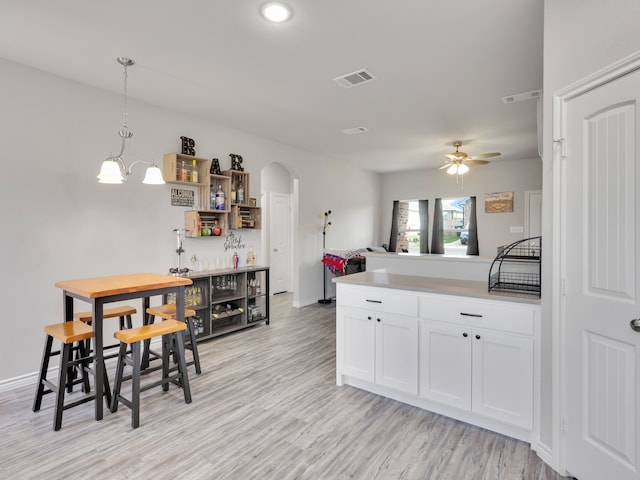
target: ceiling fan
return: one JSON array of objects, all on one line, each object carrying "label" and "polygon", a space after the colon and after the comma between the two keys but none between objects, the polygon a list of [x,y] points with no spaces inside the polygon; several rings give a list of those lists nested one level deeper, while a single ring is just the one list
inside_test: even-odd
[{"label": "ceiling fan", "polygon": [[461,141],[456,141],[452,144],[456,149],[456,151],[450,154],[445,155],[447,159],[444,165],[439,169],[447,169],[447,173],[451,175],[462,175],[470,170],[467,165],[482,165],[490,163],[485,158],[490,158],[500,156],[501,152],[496,152],[473,155],[468,155],[467,153],[459,151],[459,149],[462,145]]}]

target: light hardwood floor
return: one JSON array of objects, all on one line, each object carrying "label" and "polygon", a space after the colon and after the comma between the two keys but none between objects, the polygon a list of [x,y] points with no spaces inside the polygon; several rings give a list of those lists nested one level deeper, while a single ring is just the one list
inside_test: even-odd
[{"label": "light hardwood floor", "polygon": [[244,479],[561,479],[530,450],[528,444],[348,386],[335,386],[335,305],[314,305],[298,309],[291,308],[291,294],[272,296],[272,325],[257,327],[199,344],[203,374],[197,377],[190,368],[193,404],[185,405],[180,390],[173,386],[167,394],[155,389],[142,393],[140,429],[130,429],[130,410],[121,406],[116,414],[106,413],[102,422],[94,422],[92,402],[64,412],[62,431],[52,431],[52,395],[46,396],[40,413],[30,411],[35,387],[23,387],[2,395],[0,406],[0,478],[31,479]]}]

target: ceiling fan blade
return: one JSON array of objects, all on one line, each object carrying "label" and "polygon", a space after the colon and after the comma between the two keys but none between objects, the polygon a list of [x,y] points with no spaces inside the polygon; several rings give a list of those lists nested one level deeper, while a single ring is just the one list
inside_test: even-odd
[{"label": "ceiling fan blade", "polygon": [[446,163],[439,168],[440,169],[444,169],[449,167],[453,164],[448,162]]},{"label": "ceiling fan blade", "polygon": [[462,162],[465,164],[470,165],[482,165],[490,163],[489,161],[485,160],[468,159]]},{"label": "ceiling fan blade", "polygon": [[446,154],[445,157],[453,161],[458,160],[464,157],[459,156],[454,153],[455,154]]},{"label": "ceiling fan blade", "polygon": [[487,153],[475,155],[470,156],[469,159],[482,159],[496,157],[501,155],[501,153],[499,152],[494,152],[490,153]]}]

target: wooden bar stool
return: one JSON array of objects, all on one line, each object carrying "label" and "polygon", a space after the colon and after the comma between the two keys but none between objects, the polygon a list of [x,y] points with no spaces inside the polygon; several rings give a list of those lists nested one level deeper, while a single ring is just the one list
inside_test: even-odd
[{"label": "wooden bar stool", "polygon": [[[196,339],[195,327],[193,319],[196,313],[193,309],[186,308],[184,316],[188,329],[189,341],[185,344],[185,348],[191,350],[193,359],[186,364],[188,365],[194,365],[196,374],[201,374],[200,362]],[[171,304],[164,304],[159,306],[150,307],[146,309],[147,317],[146,324],[153,324],[156,316],[165,320],[176,320],[176,306]],[[160,357],[149,349],[150,343],[148,340],[145,344],[143,363],[143,368],[147,368],[149,364],[149,357],[151,353],[156,358]]]},{"label": "wooden bar stool", "polygon": [[[54,418],[54,430],[60,430],[63,411],[94,399],[96,394],[89,394],[90,390],[88,378],[88,373],[95,375],[94,371],[90,366],[93,358],[86,349],[86,341],[92,337],[92,327],[82,322],[74,320],[45,326],[46,339],[36,393],[32,410],[36,412],[40,410],[43,396],[50,393],[56,393],[56,400]],[[65,388],[71,387],[75,383],[72,376],[75,366],[79,366],[82,378],[79,382],[83,382],[85,395],[65,404]],[[47,379],[50,357],[60,355],[59,371],[57,384]],[[111,399],[108,379],[105,370],[104,381],[104,394],[109,404]],[[56,351],[52,350],[54,338],[62,343],[62,348]],[[73,359],[74,350],[78,350],[78,355]]]},{"label": "wooden bar stool", "polygon": [[[146,325],[131,329],[120,330],[114,333],[114,337],[119,340],[120,344],[113,395],[110,411],[114,414],[117,410],[118,404],[122,403],[132,410],[132,428],[138,428],[139,422],[140,392],[162,385],[163,391],[167,391],[171,382],[183,388],[185,403],[191,403],[191,397],[184,352],[184,332],[187,328],[186,323],[175,320],[166,320],[157,324]],[[162,335],[162,378],[158,381],[141,386],[140,382],[141,376],[150,373],[150,371],[141,371],[141,342]],[[131,366],[133,371],[131,376],[132,384],[131,398],[127,399],[120,394],[122,383],[124,379],[123,374],[125,364]],[[178,360],[177,374],[171,374],[169,366],[169,358],[172,353],[176,353]],[[129,346],[132,354],[127,352]]]},{"label": "wooden bar stool", "polygon": [[[103,310],[103,319],[114,318],[119,317],[119,327],[121,330],[127,328],[132,328],[132,320],[131,316],[137,313],[137,310],[133,307],[125,305],[106,309]],[[91,310],[86,312],[80,312],[74,313],[74,319],[91,325],[92,319],[92,314]]]},{"label": "wooden bar stool", "polygon": [[[132,328],[133,326],[131,316],[137,313],[136,308],[126,305],[104,309],[103,312],[103,319],[115,318],[119,318],[119,329]],[[74,319],[85,323],[91,326],[93,316],[91,311],[84,312],[80,312],[74,313]],[[119,343],[111,345],[107,345],[102,348],[105,350],[119,347]],[[112,358],[118,355],[114,354],[104,358]],[[87,350],[91,346],[89,341],[87,344]]]}]

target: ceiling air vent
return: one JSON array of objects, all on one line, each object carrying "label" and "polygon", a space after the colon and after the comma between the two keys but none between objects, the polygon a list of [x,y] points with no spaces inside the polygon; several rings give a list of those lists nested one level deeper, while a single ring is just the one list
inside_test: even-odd
[{"label": "ceiling air vent", "polygon": [[536,98],[539,98],[541,95],[541,90],[534,90],[536,91],[527,92],[503,97],[502,99],[505,104]]},{"label": "ceiling air vent", "polygon": [[360,133],[364,133],[368,131],[369,130],[365,127],[361,126],[360,127],[356,127],[343,130],[341,130],[342,133],[347,135],[351,135]]},{"label": "ceiling air vent", "polygon": [[361,69],[356,71],[339,77],[333,78],[333,82],[334,81],[344,88],[349,88],[363,84],[371,81],[376,80],[376,77],[370,72],[365,69]]}]

